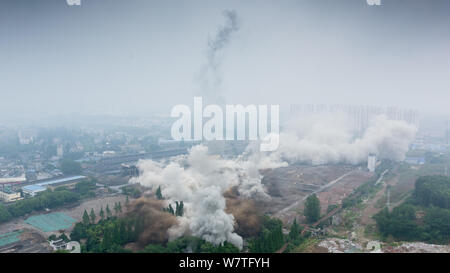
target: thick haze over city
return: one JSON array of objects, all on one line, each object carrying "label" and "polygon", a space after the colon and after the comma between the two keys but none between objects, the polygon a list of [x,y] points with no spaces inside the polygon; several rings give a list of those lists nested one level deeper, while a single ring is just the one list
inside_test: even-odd
[{"label": "thick haze over city", "polygon": [[[153,267],[161,265],[168,272],[194,269],[198,272],[229,267],[244,269],[275,268],[282,264],[278,255],[259,257],[263,253],[450,253],[450,76],[450,0],[42,0],[0,0],[0,253],[175,253],[169,256],[145,257],[144,263]],[[192,253],[227,253],[229,258],[189,255]],[[297,269],[301,257],[288,255]],[[251,254],[240,259],[239,253]]]},{"label": "thick haze over city", "polygon": [[0,122],[6,122],[19,119],[44,121],[49,117],[71,115],[111,115],[128,116],[169,115],[172,107],[179,103],[192,104],[193,96],[200,93],[202,68],[207,62],[208,44],[224,23],[223,10],[235,10],[239,21],[239,30],[232,35],[226,48],[220,52],[220,83],[209,87],[224,97],[228,104],[280,104],[282,113],[292,104],[344,104],[393,106],[418,109],[423,113],[450,114],[447,100],[443,99],[448,94],[450,62],[450,30],[450,1],[382,1],[382,6],[368,6],[365,0],[331,1],[281,1],[274,5],[273,1],[156,1],[82,0],[81,6],[69,6],[64,0],[30,1],[3,0],[0,4],[0,93]]}]

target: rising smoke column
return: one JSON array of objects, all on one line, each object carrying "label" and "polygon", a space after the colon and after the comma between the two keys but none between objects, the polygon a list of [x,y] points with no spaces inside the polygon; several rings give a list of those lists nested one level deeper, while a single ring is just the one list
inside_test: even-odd
[{"label": "rising smoke column", "polygon": [[201,70],[199,78],[201,83],[201,96],[210,103],[215,103],[220,105],[224,104],[225,100],[220,94],[220,87],[222,79],[220,70],[222,65],[224,51],[231,41],[233,34],[239,31],[240,27],[239,19],[236,11],[232,10],[225,10],[223,14],[225,18],[225,24],[218,29],[214,37],[208,41],[206,56],[206,63]]},{"label": "rising smoke column", "polygon": [[226,241],[241,249],[243,244],[242,238],[234,232],[235,219],[233,215],[226,212],[226,202],[224,193],[233,187],[237,187],[237,191],[242,197],[257,198],[269,198],[261,183],[261,176],[258,171],[258,163],[246,161],[242,157],[232,160],[226,160],[214,155],[209,155],[207,147],[199,145],[192,148],[186,156],[177,158],[166,164],[161,163],[150,160],[142,160],[137,164],[142,174],[138,177],[130,179],[130,183],[139,183],[144,186],[155,189],[160,186],[163,195],[167,200],[167,205],[176,201],[183,201],[185,205],[185,214],[178,218],[180,225],[173,226],[168,232],[172,239],[188,234],[194,235],[214,244],[219,245]]}]

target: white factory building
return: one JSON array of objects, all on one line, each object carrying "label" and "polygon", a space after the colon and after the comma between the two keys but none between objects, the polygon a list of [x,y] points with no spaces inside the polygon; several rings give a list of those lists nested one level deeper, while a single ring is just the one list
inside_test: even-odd
[{"label": "white factory building", "polygon": [[369,154],[368,159],[368,165],[367,167],[370,172],[374,172],[376,167],[377,160],[377,156],[374,154]]}]

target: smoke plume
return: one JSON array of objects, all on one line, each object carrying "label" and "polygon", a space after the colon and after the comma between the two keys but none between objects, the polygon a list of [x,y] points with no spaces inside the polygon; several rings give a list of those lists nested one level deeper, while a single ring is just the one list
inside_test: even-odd
[{"label": "smoke plume", "polygon": [[176,201],[183,201],[185,205],[185,215],[178,218],[179,224],[169,230],[170,238],[176,238],[188,234],[200,237],[207,241],[217,245],[227,241],[242,249],[243,239],[234,232],[235,219],[233,215],[225,212],[226,206],[226,201],[223,193],[233,187],[237,187],[238,193],[244,197],[255,198],[269,198],[261,182],[261,176],[258,171],[257,163],[246,161],[241,157],[234,160],[226,160],[214,155],[209,155],[207,147],[199,145],[192,148],[187,156],[179,157],[168,164],[164,164],[150,160],[143,160],[138,163],[138,167],[141,171],[140,177],[130,179],[130,183],[137,183],[155,189],[160,186],[163,196],[167,199],[167,203],[172,203]]},{"label": "smoke plume", "polygon": [[[258,231],[259,223],[254,204],[241,198],[264,199],[269,198],[261,182],[262,176],[259,170],[284,166],[289,163],[326,164],[340,163],[357,164],[366,161],[369,154],[374,153],[381,159],[402,160],[418,128],[403,121],[389,120],[383,116],[378,116],[373,119],[362,137],[355,137],[352,131],[351,124],[345,116],[335,114],[304,117],[290,122],[286,129],[280,136],[280,146],[277,151],[270,153],[262,153],[252,144],[248,146],[246,152],[234,159],[224,159],[218,156],[208,154],[208,148],[202,145],[191,148],[188,155],[177,157],[165,164],[149,160],[140,161],[137,166],[141,171],[141,176],[131,179],[129,183],[137,183],[155,189],[160,186],[167,205],[176,201],[185,201],[185,213],[183,217],[178,217],[178,224],[167,220],[167,236],[172,239],[185,235],[193,235],[217,245],[227,241],[242,249],[243,243],[242,237],[236,233],[235,227],[241,235],[251,235]],[[236,194],[226,193],[232,188],[236,189]]]},{"label": "smoke plume", "polygon": [[225,18],[225,24],[218,29],[214,37],[208,41],[208,45],[206,55],[206,63],[200,72],[200,79],[202,87],[202,92],[201,94],[208,103],[224,104],[224,99],[220,94],[220,87],[222,79],[220,70],[223,60],[223,53],[225,49],[230,43],[233,34],[239,31],[240,28],[239,19],[236,11],[232,10],[225,10],[223,14]]},{"label": "smoke plume", "polygon": [[376,154],[379,159],[390,159],[396,161],[403,160],[409,146],[414,139],[417,129],[415,126],[399,120],[390,120],[383,116],[377,116],[372,119],[369,126],[361,137],[355,137],[353,133],[352,124],[345,115],[331,114],[322,114],[318,115],[312,115],[296,119],[288,123],[286,130],[280,134],[280,146],[277,151],[269,155],[269,162],[276,162],[303,163],[315,165],[339,163],[358,164],[366,161],[369,154]]}]

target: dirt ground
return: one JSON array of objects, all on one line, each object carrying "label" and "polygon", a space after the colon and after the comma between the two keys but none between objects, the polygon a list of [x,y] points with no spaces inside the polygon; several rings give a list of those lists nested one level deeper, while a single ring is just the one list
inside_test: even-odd
[{"label": "dirt ground", "polygon": [[20,237],[20,241],[7,245],[0,247],[0,253],[48,253],[52,252],[52,248],[49,245],[45,237],[38,233],[32,230],[24,230]]},{"label": "dirt ground", "polygon": [[372,173],[360,170],[356,170],[349,175],[345,177],[332,187],[328,188],[321,192],[317,194],[320,201],[321,207],[321,214],[326,214],[329,205],[336,205],[341,203],[343,199],[349,195],[359,186],[368,180],[372,175]]},{"label": "dirt ground", "polygon": [[79,205],[70,209],[66,209],[56,210],[57,211],[63,212],[67,214],[78,221],[82,219],[83,214],[85,209],[89,214],[92,208],[93,209],[98,218],[100,210],[103,206],[104,211],[107,205],[114,214],[114,204],[120,201],[123,208],[125,204],[126,196],[119,194],[114,195],[109,195],[104,197],[87,200],[83,202]]},{"label": "dirt ground", "polygon": [[303,203],[307,196],[315,192],[321,201],[322,213],[326,213],[328,205],[338,204],[357,187],[369,179],[373,173],[361,170],[358,167],[346,165],[328,165],[318,166],[292,165],[287,167],[264,171],[262,182],[266,187],[271,198],[271,200],[265,204],[264,212],[276,216],[286,223],[290,223],[295,218],[302,219]]}]

